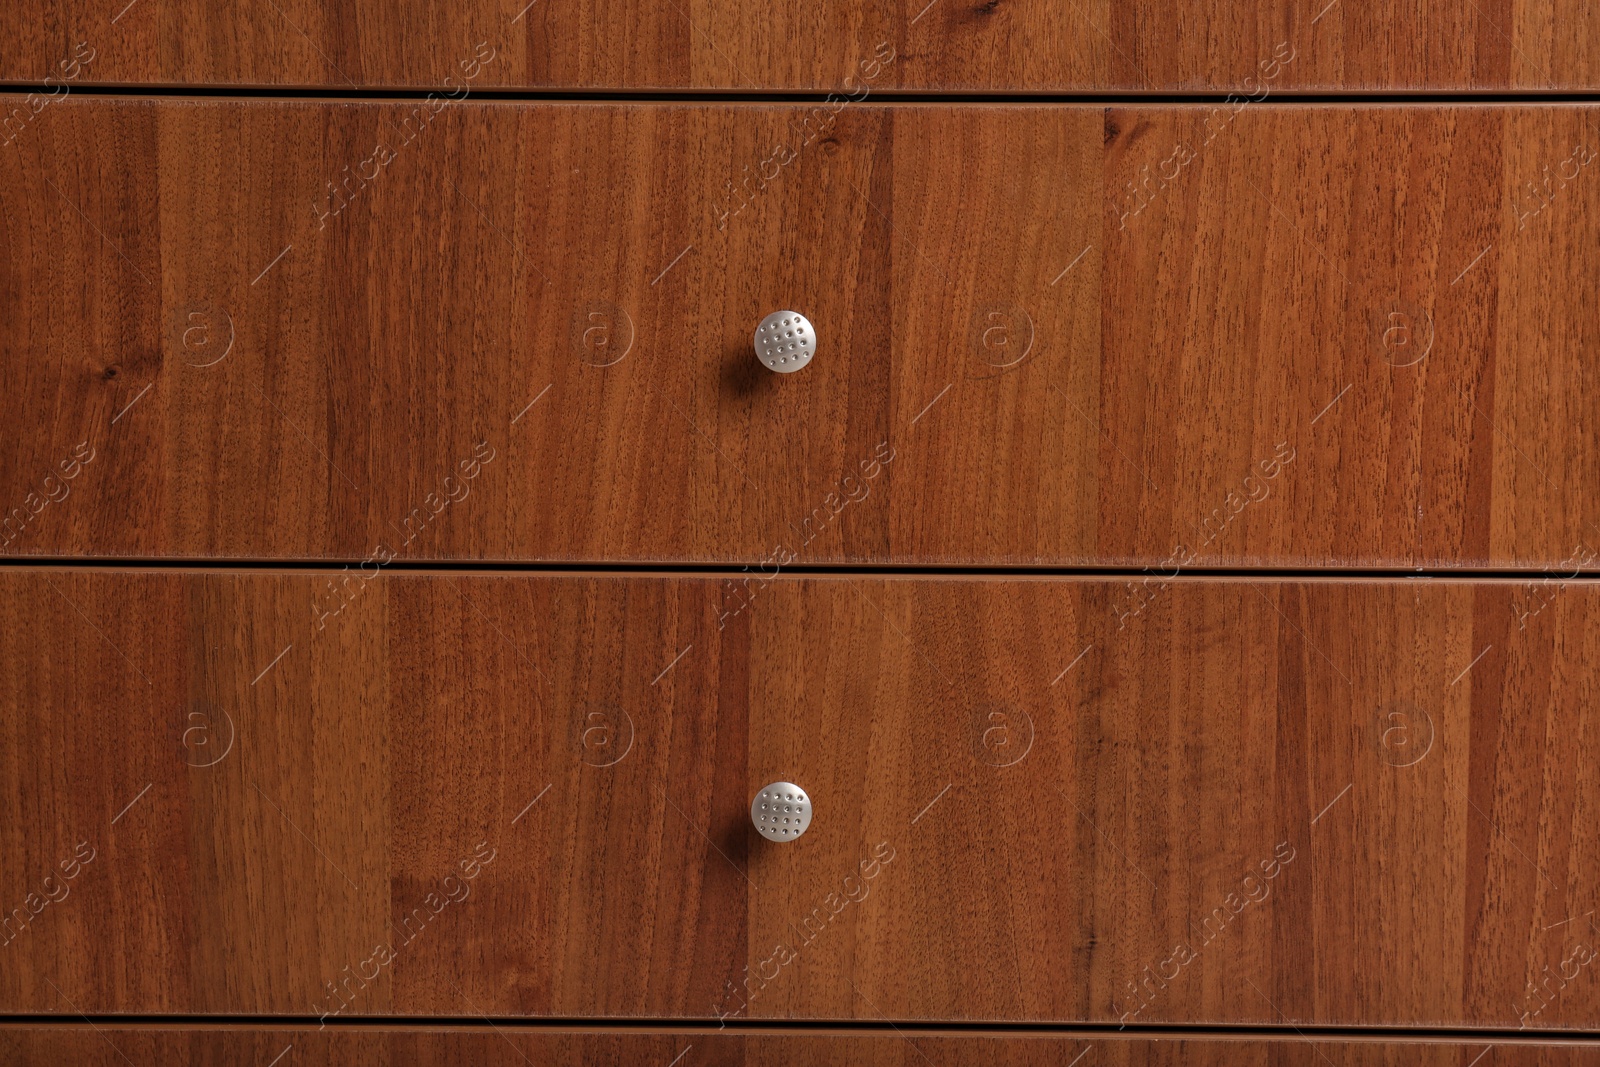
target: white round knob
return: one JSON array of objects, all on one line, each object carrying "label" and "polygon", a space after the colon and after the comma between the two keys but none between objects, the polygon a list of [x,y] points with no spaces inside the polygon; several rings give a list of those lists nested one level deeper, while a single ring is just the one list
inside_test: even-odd
[{"label": "white round knob", "polygon": [[757,357],[768,369],[781,373],[791,373],[799,370],[809,363],[816,350],[816,335],[812,324],[801,314],[791,311],[777,311],[765,317],[758,326],[754,335],[754,346]]},{"label": "white round knob", "polygon": [[764,787],[751,802],[751,817],[756,829],[765,838],[775,841],[790,841],[804,833],[811,823],[812,805],[805,791],[790,782],[777,782]]}]

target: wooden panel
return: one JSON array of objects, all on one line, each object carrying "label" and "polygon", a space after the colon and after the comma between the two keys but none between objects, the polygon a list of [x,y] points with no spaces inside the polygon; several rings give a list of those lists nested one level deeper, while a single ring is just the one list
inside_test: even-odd
[{"label": "wooden panel", "polygon": [[[450,90],[495,87],[813,89],[904,88],[955,90],[1219,90],[1252,94],[1283,89],[1593,89],[1600,81],[1600,21],[1582,0],[1417,4],[1205,0],[1057,3],[1041,0],[910,0],[889,5],[824,7],[787,0],[740,4],[730,0],[594,0],[565,4],[496,0],[465,0],[446,13],[419,0],[273,0],[267,4],[218,5],[199,0],[131,0],[105,6],[85,0],[39,0],[0,12],[0,79],[35,80],[76,72],[77,80],[117,83],[429,87]],[[62,68],[82,42],[91,61]]]},{"label": "wooden panel", "polygon": [[[39,430],[11,436],[0,472],[1,552],[42,556],[716,561],[756,564],[851,563],[1590,567],[1597,554],[1600,397],[1582,355],[1600,345],[1591,232],[1600,213],[1592,108],[1334,107],[1159,108],[854,106],[835,114],[769,106],[460,105],[422,123],[401,105],[68,102],[47,109],[0,164],[0,419]],[[748,353],[753,323],[783,305],[806,312],[823,337],[819,357],[798,376],[770,375]],[[772,144],[805,146],[785,167]]]},{"label": "wooden panel", "polygon": [[[744,708],[673,699],[663,686],[648,707],[630,690],[631,721],[614,709],[632,657],[666,660],[671,639],[708,642],[710,604],[678,605],[683,591],[667,583],[586,588],[531,581],[499,587],[500,603],[475,581],[427,581],[395,600],[386,580],[221,575],[201,580],[60,574],[7,578],[7,709],[5,797],[14,814],[15,902],[56,894],[63,902],[14,931],[1,980],[6,1011],[64,996],[86,1006],[120,1004],[158,1011],[397,1012],[476,1014],[473,1002],[516,1013],[678,1015],[705,1004],[744,951],[744,882],[696,831],[708,810],[743,806]],[[716,659],[703,656],[680,666],[690,692],[715,691]],[[610,732],[637,723],[632,759],[602,771]],[[514,619],[526,610],[560,628],[541,649]],[[27,635],[36,624],[69,636],[70,646],[42,645]]]},{"label": "wooden panel", "polygon": [[[729,590],[713,578],[255,574],[11,570],[2,576],[0,766],[7,944],[0,951],[0,1010],[7,1012],[224,1012],[367,1015],[1053,1021],[1594,1028],[1600,1009],[1596,964],[1596,675],[1600,590],[1559,584],[1181,580],[1135,584],[1037,579],[780,579]],[[775,846],[752,835],[748,798],[780,778],[812,791],[817,820],[801,841]]]},{"label": "wooden panel", "polygon": [[[1094,500],[1072,476],[1093,462],[1094,428],[1061,409],[1061,389],[1092,409],[1098,315],[1093,269],[1051,288],[1066,262],[1098,238],[1100,111],[799,108],[503,105],[444,110],[421,131],[405,106],[66,102],[44,114],[21,151],[2,158],[7,224],[1,236],[0,418],[45,429],[11,439],[0,499],[21,507],[7,553],[190,557],[828,560],[959,554],[992,559],[1090,551]],[[749,350],[756,322],[786,305],[809,315],[822,335],[821,355],[799,376],[763,370]],[[1031,308],[1033,347],[1008,374],[989,364],[1015,362],[1003,318],[1019,300]],[[70,483],[55,472],[80,442],[93,461]],[[938,479],[961,488],[932,511],[918,502]],[[804,150],[770,178],[779,141]],[[732,183],[764,169],[769,181],[736,194]]]},{"label": "wooden panel", "polygon": [[1106,271],[1101,381],[1102,481],[1103,516],[1101,557],[1128,560],[1164,559],[1295,566],[1536,564],[1569,569],[1592,565],[1599,516],[1581,489],[1600,473],[1587,428],[1594,420],[1583,353],[1600,341],[1592,285],[1597,263],[1582,238],[1600,215],[1593,110],[1461,108],[1317,108],[1173,109],[1108,112]]},{"label": "wooden panel", "polygon": [[[1491,1046],[1487,1043],[1288,1037],[1263,1039],[1110,1035],[993,1037],[907,1032],[872,1035],[818,1034],[738,1034],[697,1031],[667,1032],[526,1031],[500,1024],[496,1029],[364,1028],[354,1032],[289,1026],[255,1029],[101,1026],[14,1026],[0,1030],[0,1044],[20,1067],[67,1062],[107,1067],[128,1062],[172,1064],[261,1063],[287,1051],[284,1062],[307,1065],[482,1064],[486,1067],[524,1067],[529,1063],[603,1064],[676,1063],[689,1067],[784,1067],[795,1064],[906,1066],[930,1062],[946,1067],[1057,1067],[1084,1055],[1083,1062],[1124,1067],[1233,1067],[1315,1067],[1332,1062],[1350,1067],[1460,1067]],[[1492,1045],[1494,1062],[1505,1067],[1577,1067],[1600,1062],[1600,1050],[1593,1044],[1501,1040]]]}]

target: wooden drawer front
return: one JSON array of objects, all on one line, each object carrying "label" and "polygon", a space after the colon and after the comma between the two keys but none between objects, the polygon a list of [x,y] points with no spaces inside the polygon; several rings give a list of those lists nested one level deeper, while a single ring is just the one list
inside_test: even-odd
[{"label": "wooden drawer front", "polygon": [[[793,1064],[888,1067],[930,1062],[946,1067],[1060,1067],[1081,1054],[1086,1062],[1120,1067],[1323,1067],[1330,1062],[1350,1067],[1461,1067],[1489,1046],[1487,1041],[1288,1039],[1137,1037],[1121,1035],[994,1037],[929,1034],[915,1031],[869,1035],[722,1034],[693,1031],[611,1033],[527,1031],[503,1025],[471,1031],[432,1027],[327,1031],[292,1026],[261,1029],[99,1026],[17,1027],[0,1031],[0,1047],[8,1047],[19,1067],[67,1062],[111,1067],[129,1061],[178,1066],[267,1062],[287,1048],[297,1065],[381,1067],[392,1064],[443,1067],[464,1063],[511,1067],[550,1063],[594,1065],[669,1064],[675,1055],[691,1067],[788,1067]],[[1495,1062],[1505,1067],[1587,1067],[1600,1062],[1600,1051],[1593,1043],[1511,1042],[1493,1043]]]},{"label": "wooden drawer front", "polygon": [[0,10],[0,79],[134,84],[323,86],[330,88],[409,86],[459,92],[500,87],[605,88],[1047,90],[1212,90],[1248,94],[1289,89],[1593,89],[1600,81],[1600,24],[1583,0],[1548,0],[1516,5],[1488,0],[1423,6],[1393,0],[1365,3],[1247,0],[1097,0],[1068,4],[1039,0],[910,0],[892,5],[827,7],[790,0],[652,0],[624,5],[605,0],[561,4],[462,0],[445,20],[426,0],[349,0],[335,4],[282,0],[266,5],[222,5],[199,0],[102,4],[86,0],[37,0]]},{"label": "wooden drawer front", "polygon": [[[4,891],[13,929],[0,956],[0,1008],[8,1012],[206,1012],[812,1019],[1592,1027],[1600,1014],[1593,872],[1598,856],[1594,691],[1600,600],[1592,589],[1495,583],[1182,580],[1140,588],[1085,580],[778,579],[735,599],[711,579],[385,575],[357,585],[338,613],[326,615],[327,575],[56,572],[5,573],[0,749]],[[815,798],[816,821],[800,841],[772,845],[750,829],[750,797],[776,780],[797,781]]]},{"label": "wooden drawer front", "polygon": [[[0,473],[1,552],[47,556],[668,561],[984,564],[1590,566],[1598,541],[1599,403],[1581,355],[1600,344],[1590,233],[1600,208],[1591,108],[1274,107],[1111,110],[1083,107],[846,107],[838,113],[776,106],[458,105],[420,125],[407,105],[66,102],[50,109],[1,165],[9,212],[0,242],[0,420],[31,428]],[[754,324],[779,307],[807,313],[822,338],[819,356],[797,375],[770,374],[749,352]],[[786,137],[805,149],[761,189],[730,193],[730,180],[762,168]],[[1557,174],[1539,200],[1525,182]]]}]

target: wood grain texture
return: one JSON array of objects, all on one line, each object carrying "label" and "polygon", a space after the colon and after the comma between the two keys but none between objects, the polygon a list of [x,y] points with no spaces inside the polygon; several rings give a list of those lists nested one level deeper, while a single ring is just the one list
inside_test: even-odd
[{"label": "wood grain texture", "polygon": [[[7,943],[0,947],[0,1010],[13,1013],[196,1012],[385,1015],[1391,1025],[1593,1028],[1600,1013],[1594,688],[1600,593],[1586,585],[1447,582],[792,579],[729,587],[709,578],[376,575],[327,613],[328,575],[56,570],[2,575],[0,765]],[[794,844],[764,843],[749,826],[749,798],[774,780],[798,781],[816,800],[815,825]]]},{"label": "wood grain texture", "polygon": [[1299,0],[1285,4],[1215,0],[1055,3],[1044,0],[906,0],[885,6],[824,8],[788,0],[741,4],[730,0],[586,0],[566,5],[512,0],[465,0],[446,14],[417,0],[280,0],[259,4],[218,5],[199,0],[102,5],[83,0],[38,0],[0,12],[0,79],[30,81],[61,74],[60,63],[82,41],[95,51],[80,79],[115,84],[436,87],[854,89],[864,82],[863,66],[887,46],[895,62],[867,80],[876,87],[945,90],[1180,90],[1259,91],[1264,63],[1282,46],[1294,61],[1266,82],[1271,89],[1594,89],[1600,82],[1600,22],[1581,0],[1499,1],[1423,6],[1392,1],[1365,4]]},{"label": "wood grain texture", "polygon": [[[1584,488],[1600,477],[1600,392],[1582,355],[1600,343],[1591,230],[1600,210],[1595,110],[1573,106],[1164,108],[847,106],[451,105],[437,112],[383,104],[72,101],[50,105],[1,156],[0,420],[33,431],[6,435],[0,552],[42,556],[724,562],[1314,566],[1591,566],[1600,537],[1600,504]],[[823,338],[818,358],[792,377],[766,373],[748,351],[754,322],[780,306],[807,313]]]},{"label": "wood grain texture", "polygon": [[[929,1062],[946,1067],[1059,1067],[1092,1049],[1083,1061],[1122,1067],[1232,1067],[1315,1067],[1330,1062],[1355,1067],[1462,1067],[1487,1047],[1485,1043],[1397,1040],[1187,1038],[1116,1035],[996,1037],[907,1032],[901,1035],[729,1034],[698,1032],[531,1032],[500,1025],[498,1029],[375,1028],[341,1032],[291,1026],[255,1029],[186,1029],[179,1027],[70,1026],[0,1028],[0,1044],[19,1067],[67,1062],[105,1067],[128,1062],[171,1064],[175,1067],[219,1063],[266,1063],[288,1048],[295,1064],[385,1067],[393,1063],[433,1067],[468,1062],[493,1067],[524,1067],[529,1063],[608,1065],[679,1063],[684,1067],[780,1067],[795,1063],[900,1067]],[[1600,1050],[1592,1043],[1502,1042],[1493,1044],[1495,1061],[1508,1067],[1579,1067],[1600,1062]]]},{"label": "wood grain texture", "polygon": [[[1166,543],[1186,546],[1176,557],[1293,566],[1591,563],[1598,526],[1577,487],[1595,477],[1587,415],[1570,395],[1590,388],[1580,353],[1600,339],[1584,235],[1600,205],[1594,112],[1561,109],[1243,109],[1107,112],[1107,189],[1115,219],[1107,225],[1104,312],[1101,395],[1105,436],[1102,501],[1119,501],[1117,532],[1102,539],[1102,555],[1133,561]],[[1277,453],[1276,441],[1295,456],[1282,478],[1266,485],[1260,459]],[[1232,485],[1206,476],[1232,467]]]},{"label": "wood grain texture", "polygon": [[[80,441],[104,455],[4,547],[11,552],[154,556],[643,559],[732,558],[889,559],[896,540],[957,537],[986,546],[1082,543],[1092,537],[1091,499],[1070,496],[1069,475],[1092,458],[1093,429],[1067,415],[1042,379],[1048,340],[1054,381],[1092,407],[1095,280],[1049,290],[1066,261],[1098,237],[1099,111],[1017,110],[998,123],[982,111],[729,107],[474,106],[444,109],[423,127],[407,108],[327,105],[93,104],[57,104],[3,163],[12,230],[5,247],[4,418],[50,421],[50,430],[10,438],[18,469],[0,487],[21,506]],[[1031,316],[1038,339],[1018,373],[1001,376],[974,351],[978,307],[1050,291]],[[807,313],[823,336],[823,355],[798,377],[766,372],[749,351],[755,323],[785,305]],[[970,428],[916,469],[896,457],[941,423]],[[936,513],[878,502],[922,493],[935,478],[963,488]],[[799,154],[782,167],[771,154],[778,142]],[[974,493],[1004,519],[973,515]]]}]

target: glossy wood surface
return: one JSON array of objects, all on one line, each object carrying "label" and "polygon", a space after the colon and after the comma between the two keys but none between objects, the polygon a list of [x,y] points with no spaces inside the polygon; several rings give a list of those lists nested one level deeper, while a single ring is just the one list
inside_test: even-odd
[{"label": "glossy wood surface", "polygon": [[[1,474],[5,554],[45,556],[514,560],[862,563],[1589,567],[1600,541],[1598,390],[1586,353],[1600,344],[1592,232],[1600,207],[1594,110],[1571,106],[1166,108],[870,106],[455,104],[431,113],[395,104],[67,101],[48,106],[1,156],[0,418],[10,427]],[[807,313],[822,339],[818,357],[798,375],[771,375],[749,353],[753,324],[781,306]]]},{"label": "glossy wood surface", "polygon": [[1489,1048],[1500,1067],[1576,1067],[1600,1062],[1600,1049],[1593,1044],[1459,1042],[1286,1037],[1279,1039],[1148,1037],[1123,1035],[1003,1037],[894,1032],[879,1035],[739,1034],[692,1032],[532,1032],[500,1026],[472,1031],[425,1028],[379,1028],[340,1032],[294,1027],[243,1029],[126,1028],[114,1024],[93,1029],[82,1026],[0,1028],[0,1045],[20,1067],[68,1062],[110,1067],[128,1062],[182,1066],[219,1063],[268,1063],[278,1053],[293,1064],[442,1067],[462,1063],[501,1067],[554,1063],[594,1065],[673,1064],[689,1067],[788,1067],[793,1064],[971,1067],[1060,1067],[1072,1061],[1128,1067],[1206,1066],[1319,1067],[1330,1062],[1351,1067],[1461,1067]]},{"label": "glossy wood surface", "polygon": [[[82,41],[96,51],[81,80],[122,84],[323,86],[340,91],[353,87],[460,87],[795,89],[911,88],[937,90],[1208,90],[1256,93],[1264,89],[1594,89],[1600,82],[1600,17],[1581,0],[1471,0],[1429,5],[1301,0],[1277,5],[1263,0],[1082,0],[910,0],[884,5],[817,6],[786,0],[738,3],[733,0],[587,0],[567,4],[524,0],[462,0],[447,13],[420,0],[288,0],[222,5],[199,0],[123,0],[107,5],[84,0],[33,0],[0,10],[0,79],[37,80],[62,73],[59,63]],[[1268,64],[1280,49],[1294,59],[1282,70]],[[886,70],[867,73],[884,53],[895,57]]]},{"label": "glossy wood surface", "polygon": [[[400,575],[339,579],[335,613],[327,575],[54,570],[1,574],[0,848],[13,931],[0,951],[0,1010],[10,1013],[194,1012],[377,1015],[1311,1024],[1592,1028],[1600,1016],[1594,871],[1599,855],[1594,696],[1600,593],[1583,584],[1178,580],[1163,584],[1044,580],[783,578],[731,588],[711,578]],[[815,824],[794,843],[762,842],[749,826],[749,798],[778,779],[799,782],[815,799]]]}]

